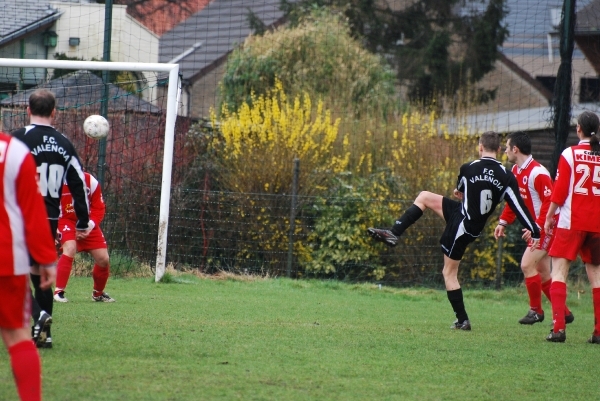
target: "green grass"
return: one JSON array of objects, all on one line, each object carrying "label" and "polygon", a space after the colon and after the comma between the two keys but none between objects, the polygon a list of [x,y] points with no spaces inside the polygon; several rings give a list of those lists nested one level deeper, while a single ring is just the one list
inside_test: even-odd
[{"label": "green grass", "polygon": [[[110,279],[107,290],[118,301],[113,304],[97,304],[90,300],[91,278],[72,278],[67,293],[69,304],[55,304],[53,335],[55,346],[53,350],[41,350],[44,378],[43,387],[46,400],[338,400],[447,400],[596,399],[598,395],[597,365],[600,353],[600,347],[585,343],[593,328],[593,314],[589,290],[578,299],[574,290],[568,301],[577,319],[568,327],[566,344],[547,343],[544,338],[550,328],[548,322],[525,327],[516,322],[528,310],[524,289],[509,289],[498,292],[482,290],[465,291],[465,300],[473,325],[473,332],[455,332],[448,329],[454,317],[443,290],[378,288],[374,285],[356,285],[328,282],[276,279],[240,281],[232,280],[208,280],[186,275],[170,277],[170,284],[155,284],[149,279]],[[0,351],[0,399],[11,400],[16,397],[6,351]]]}]

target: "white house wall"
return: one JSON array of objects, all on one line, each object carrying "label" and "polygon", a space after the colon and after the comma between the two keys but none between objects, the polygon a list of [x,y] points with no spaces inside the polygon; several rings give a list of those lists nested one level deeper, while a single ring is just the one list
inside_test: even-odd
[{"label": "white house wall", "polygon": [[[102,60],[103,54],[105,4],[76,4],[64,2],[54,2],[50,4],[63,12],[55,27],[58,38],[57,47],[49,47],[50,59],[56,53],[64,53],[70,57],[77,57],[86,60]],[[131,62],[154,63],[158,62],[159,37],[150,31],[126,13],[126,5],[113,5],[112,22],[111,61],[122,62]],[[145,100],[155,103],[157,94],[156,90],[142,91]],[[156,74],[151,72],[145,72],[144,77],[150,87],[154,88],[156,80]],[[69,38],[80,38],[79,46],[69,46]]]}]

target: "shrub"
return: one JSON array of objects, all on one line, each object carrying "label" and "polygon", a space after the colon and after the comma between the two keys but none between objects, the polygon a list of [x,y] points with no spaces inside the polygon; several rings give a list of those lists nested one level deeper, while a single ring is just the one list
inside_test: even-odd
[{"label": "shrub", "polygon": [[396,102],[394,86],[395,82],[395,75],[382,58],[365,50],[358,41],[351,37],[347,24],[338,16],[323,10],[318,10],[307,16],[299,25],[292,28],[282,27],[263,36],[250,36],[241,48],[235,50],[228,59],[227,67],[221,83],[222,102],[233,110],[238,109],[243,103],[252,104],[253,95],[268,95],[278,78],[291,96],[301,95],[306,92],[315,97],[321,97],[331,108],[342,111],[349,110],[357,114],[380,112],[389,113],[394,110]]},{"label": "shrub", "polygon": [[[323,275],[331,275],[341,278],[349,276],[353,278],[368,278],[381,279],[385,274],[385,267],[381,263],[379,255],[382,245],[375,242],[365,235],[367,228],[374,221],[391,221],[399,211],[399,204],[388,204],[390,188],[397,187],[397,181],[386,172],[379,172],[365,179],[347,174],[336,177],[326,197],[318,197],[309,207],[314,215],[314,225],[305,241],[298,241],[295,247],[300,263],[308,273],[315,273]],[[373,193],[378,195],[373,200]]]},{"label": "shrub", "polygon": [[[409,283],[429,284],[440,279],[442,259],[438,241],[444,226],[443,220],[429,212],[399,240],[402,252],[389,251],[384,245],[372,242],[364,234],[367,226],[389,226],[423,189],[449,196],[455,186],[458,169],[463,163],[477,157],[477,138],[461,130],[451,135],[445,126],[438,124],[435,113],[411,109],[382,123],[376,119],[365,119],[366,131],[356,125],[350,134],[340,135],[339,129],[342,119],[333,119],[323,100],[313,104],[308,93],[288,98],[282,82],[278,82],[266,95],[257,95],[234,111],[225,106],[219,118],[213,111],[211,125],[216,131],[195,129],[189,135],[187,148],[199,153],[194,163],[189,166],[188,188],[205,188],[199,192],[175,191],[175,199],[193,213],[200,211],[200,219],[189,225],[189,233],[201,231],[201,236],[188,241],[181,249],[206,271],[224,270],[284,274],[288,256],[293,158],[300,159],[299,200],[292,245],[298,273],[324,277],[378,279]],[[484,237],[461,265],[461,274],[485,281],[494,280],[496,248]],[[191,220],[187,215],[181,221]]]},{"label": "shrub", "polygon": [[[339,137],[339,119],[333,121],[330,111],[325,109],[322,100],[314,108],[309,94],[298,95],[290,101],[283,89],[281,82],[277,81],[275,87],[265,96],[254,97],[251,105],[244,102],[238,110],[230,111],[227,107],[223,108],[220,121],[220,135],[213,137],[212,147],[220,167],[219,180],[223,189],[237,192],[252,193],[289,193],[293,170],[293,159],[299,159],[303,171],[308,173],[300,175],[299,194],[309,194],[324,184],[329,174],[343,171],[347,168],[349,155],[342,150],[337,152],[334,146]],[[217,124],[217,115],[212,111],[213,124]]]},{"label": "shrub", "polygon": [[[348,155],[343,153],[344,145],[336,150],[334,144],[340,140],[338,131],[339,119],[334,121],[321,100],[314,106],[308,94],[298,95],[291,99],[285,93],[281,82],[277,81],[275,87],[266,95],[254,96],[251,104],[245,103],[237,110],[231,112],[225,105],[218,123],[216,112],[212,112],[213,126],[219,126],[219,132],[209,134],[207,153],[212,156],[209,163],[213,165],[213,185],[226,192],[223,196],[228,197],[227,204],[206,211],[214,217],[203,222],[218,220],[219,230],[210,241],[220,249],[215,258],[208,256],[206,260],[220,269],[241,268],[247,263],[253,264],[253,270],[278,270],[286,259],[290,221],[290,198],[284,194],[290,194],[294,159],[299,159],[301,172],[298,184],[298,195],[303,196],[314,195],[328,187],[328,176],[347,170]],[[229,226],[235,229],[224,230]]]},{"label": "shrub", "polygon": [[[495,238],[493,234],[503,205],[500,205],[495,212],[490,218],[486,228],[472,246],[472,252],[465,255],[465,261],[472,261],[473,265],[467,277],[470,281],[493,282],[497,279],[497,263],[499,243]],[[518,273],[520,276],[520,265],[521,255],[526,243],[521,238],[521,226],[518,221],[505,229],[506,236],[502,242],[501,259],[501,273]]]}]

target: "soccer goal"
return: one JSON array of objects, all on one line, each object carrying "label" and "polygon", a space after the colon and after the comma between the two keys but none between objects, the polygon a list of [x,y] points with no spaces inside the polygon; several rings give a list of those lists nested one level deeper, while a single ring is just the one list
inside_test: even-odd
[{"label": "soccer goal", "polygon": [[[28,124],[26,110],[29,95],[38,88],[50,89],[57,97],[56,128],[74,142],[85,168],[93,174],[101,171],[103,192],[108,211],[102,224],[113,262],[117,254],[120,259],[138,260],[155,266],[155,280],[159,281],[165,272],[169,210],[173,166],[183,162],[183,158],[174,157],[176,131],[183,134],[188,128],[177,119],[181,89],[177,64],[23,59],[0,59],[0,122],[3,131],[11,131]],[[84,119],[91,114],[101,114],[101,110],[105,111],[111,127],[109,135],[104,143],[86,137],[82,128]],[[109,82],[103,82],[100,71],[108,71]]]}]

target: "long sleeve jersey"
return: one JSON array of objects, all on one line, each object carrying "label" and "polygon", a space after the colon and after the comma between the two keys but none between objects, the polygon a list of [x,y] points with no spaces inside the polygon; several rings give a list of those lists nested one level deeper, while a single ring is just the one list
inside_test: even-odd
[{"label": "long sleeve jersey", "polygon": [[[84,180],[89,201],[90,219],[97,227],[102,221],[105,214],[105,205],[98,180],[87,172],[84,172]],[[60,202],[60,219],[66,219],[74,221],[77,221],[77,219],[73,205],[73,197],[68,187],[65,182],[62,190],[62,194]]]},{"label": "long sleeve jersey", "polygon": [[71,142],[63,135],[51,126],[33,124],[12,132],[12,135],[25,143],[29,148],[36,162],[39,180],[40,190],[45,200],[48,218],[54,220],[58,219],[60,212],[60,200],[63,183],[66,181],[74,198],[73,206],[78,219],[76,227],[79,231],[87,229],[89,220],[88,203],[85,188],[83,170],[75,149]]},{"label": "long sleeve jersey", "polygon": [[[536,222],[539,227],[543,227],[545,222],[546,215],[551,202],[551,198],[553,187],[552,179],[547,169],[530,156],[521,166],[514,165],[511,170],[517,181],[520,194],[530,214],[534,217]],[[499,221],[503,224],[511,224],[515,221],[516,216],[512,209],[506,205],[501,213]]]},{"label": "long sleeve jersey", "polygon": [[462,208],[462,213],[465,217],[464,224],[465,230],[471,235],[477,237],[483,229],[487,220],[501,201],[506,200],[523,226],[532,231],[532,238],[540,239],[540,232],[523,201],[520,195],[515,176],[502,165],[498,160],[488,157],[481,158],[461,166],[456,186],[457,190],[463,193]]},{"label": "long sleeve jersey", "polygon": [[572,146],[564,150],[559,159],[557,174],[551,201],[560,206],[560,212],[557,227],[590,232],[600,232],[600,156],[594,154],[588,141],[582,140],[578,145]]},{"label": "long sleeve jersey", "polygon": [[30,273],[29,254],[40,264],[49,264],[55,261],[57,257],[54,241],[50,233],[44,201],[40,193],[36,178],[36,165],[26,145],[8,135],[0,133],[0,276],[24,275]]}]

